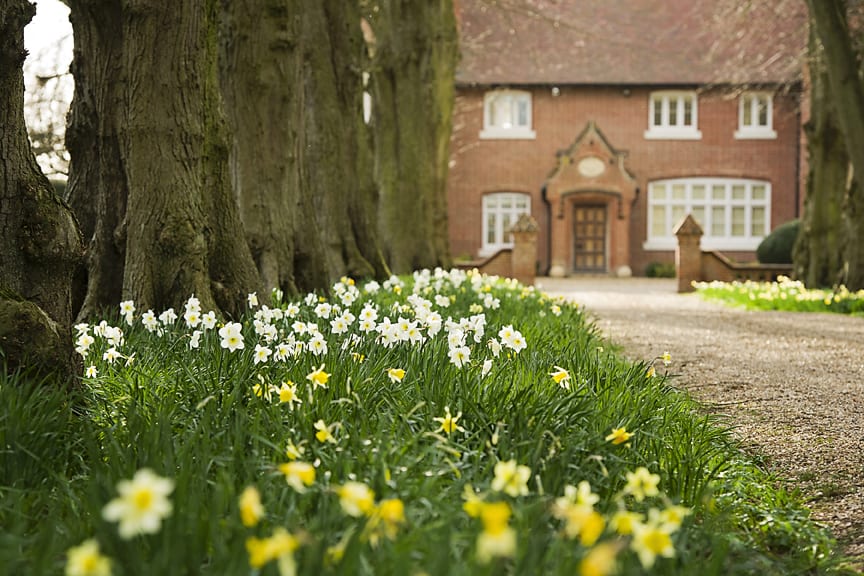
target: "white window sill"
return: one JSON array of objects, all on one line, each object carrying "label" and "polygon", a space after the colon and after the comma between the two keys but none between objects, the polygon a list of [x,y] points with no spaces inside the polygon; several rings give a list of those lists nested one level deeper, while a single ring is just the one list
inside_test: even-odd
[{"label": "white window sill", "polygon": [[754,139],[776,139],[777,135],[776,131],[767,129],[739,129],[734,134],[734,138],[739,140]]},{"label": "white window sill", "polygon": [[[705,251],[755,251],[763,238],[707,238],[703,237],[701,241],[701,249]],[[657,238],[649,239],[643,243],[643,249],[647,251],[674,251],[677,246],[677,238]]]},{"label": "white window sill", "polygon": [[512,128],[508,129],[502,128],[486,128],[479,133],[479,139],[507,139],[511,140],[516,139],[520,139],[531,140],[536,139],[536,132],[527,128]]},{"label": "white window sill", "polygon": [[644,138],[650,140],[698,140],[702,139],[702,133],[698,129],[692,128],[679,129],[655,127],[649,129],[644,132]]}]

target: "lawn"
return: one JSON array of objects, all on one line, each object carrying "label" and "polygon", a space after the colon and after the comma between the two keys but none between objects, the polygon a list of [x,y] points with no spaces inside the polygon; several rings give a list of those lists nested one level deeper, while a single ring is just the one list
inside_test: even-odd
[{"label": "lawn", "polygon": [[864,314],[864,290],[852,292],[842,285],[831,289],[807,289],[802,282],[781,275],[776,282],[737,281],[733,282],[698,282],[693,284],[700,295],[706,299],[717,300],[735,306],[757,310],[773,310],[815,312],[828,312],[858,315]]},{"label": "lawn", "polygon": [[0,569],[7,574],[309,574],[583,574],[753,574],[842,573],[829,536],[811,521],[798,496],[784,491],[739,450],[728,429],[673,386],[674,354],[634,365],[620,359],[576,306],[511,281],[466,272],[437,270],[360,286],[344,278],[325,296],[311,294],[297,300],[250,295],[248,315],[231,321],[202,310],[193,297],[179,311],[141,311],[129,301],[107,320],[76,327],[76,344],[83,357],[83,375],[73,392],[16,373],[0,381]]}]

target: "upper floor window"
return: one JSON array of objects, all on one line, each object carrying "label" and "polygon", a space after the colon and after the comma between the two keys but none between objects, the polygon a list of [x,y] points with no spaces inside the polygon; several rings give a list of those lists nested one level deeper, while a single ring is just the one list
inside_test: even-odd
[{"label": "upper floor window", "polygon": [[778,137],[773,128],[773,99],[771,93],[759,92],[744,92],[739,99],[739,118],[738,129],[735,133],[735,139],[772,139]]},{"label": "upper floor window", "polygon": [[513,243],[512,235],[508,232],[512,225],[516,223],[522,214],[530,214],[530,195],[522,193],[504,192],[483,195],[482,204],[483,219],[482,230],[483,241],[480,256],[488,256],[504,248],[513,248]]},{"label": "upper floor window", "polygon": [[509,90],[497,90],[488,92],[484,96],[484,118],[483,129],[480,134],[480,138],[489,139],[533,139],[537,135],[532,129],[532,101],[530,92]]},{"label": "upper floor window", "polygon": [[650,182],[648,188],[647,240],[644,246],[646,250],[673,250],[678,242],[673,233],[675,227],[689,212],[701,226],[704,234],[701,241],[702,248],[708,250],[754,250],[770,230],[771,185],[768,181],[730,178],[683,178]]},{"label": "upper floor window", "polygon": [[701,139],[701,133],[698,129],[698,102],[696,93],[691,91],[664,91],[651,93],[649,103],[649,128],[644,135],[646,139]]}]

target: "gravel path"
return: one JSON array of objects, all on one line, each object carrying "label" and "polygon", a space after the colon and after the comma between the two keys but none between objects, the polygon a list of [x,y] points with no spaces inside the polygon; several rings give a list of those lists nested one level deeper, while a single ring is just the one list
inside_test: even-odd
[{"label": "gravel path", "polygon": [[846,554],[855,558],[859,569],[864,570],[864,319],[830,314],[770,312],[750,312],[704,301],[696,295],[675,294],[675,281],[647,279],[537,279],[538,287],[551,294],[565,294],[585,307],[603,333],[632,360],[649,360],[669,350],[673,360],[674,384],[686,390],[712,410],[727,416],[746,447],[764,459],[767,466],[807,496],[815,518],[830,527]]}]

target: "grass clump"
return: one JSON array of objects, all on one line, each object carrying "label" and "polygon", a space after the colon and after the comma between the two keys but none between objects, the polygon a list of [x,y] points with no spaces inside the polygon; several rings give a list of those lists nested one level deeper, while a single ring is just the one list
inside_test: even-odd
[{"label": "grass clump", "polygon": [[[3,455],[0,489],[0,569],[10,574],[319,574],[782,574],[832,572],[831,539],[810,521],[799,500],[782,491],[741,455],[727,430],[654,371],[654,365],[626,363],[607,348],[576,306],[515,283],[474,273],[436,271],[359,287],[344,278],[327,298],[313,294],[288,303],[277,294],[266,307],[252,294],[247,318],[220,322],[190,298],[181,317],[173,311],[136,313],[133,302],[122,303],[121,317],[77,327],[77,345],[86,366],[79,390],[72,395],[13,376],[0,382]],[[662,373],[668,358],[656,361]]]},{"label": "grass clump", "polygon": [[864,314],[864,290],[852,292],[842,285],[833,289],[807,289],[803,283],[781,275],[776,282],[739,281],[728,283],[716,281],[712,282],[698,282],[693,285],[702,297],[753,310],[772,310],[810,312],[828,312],[857,315]]}]

